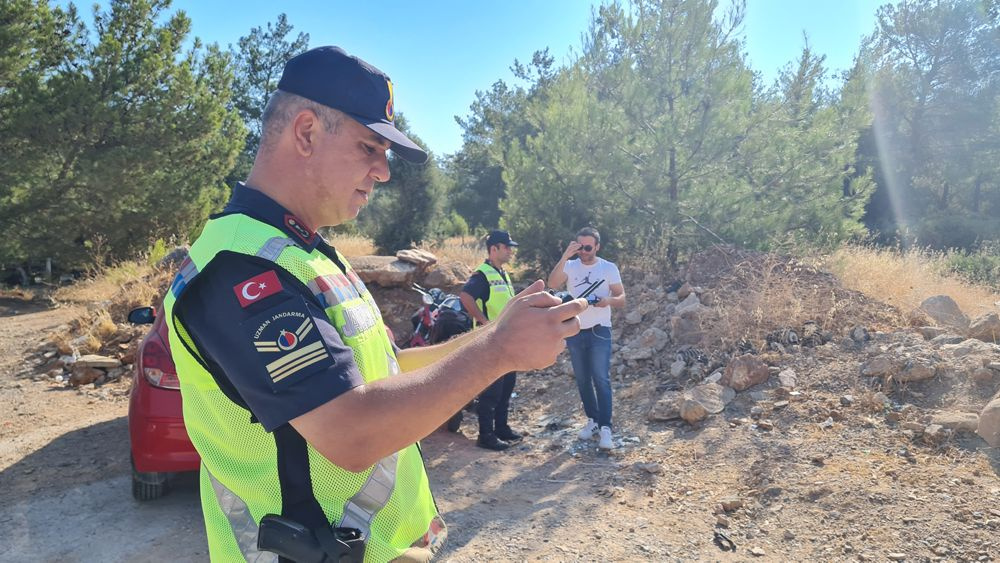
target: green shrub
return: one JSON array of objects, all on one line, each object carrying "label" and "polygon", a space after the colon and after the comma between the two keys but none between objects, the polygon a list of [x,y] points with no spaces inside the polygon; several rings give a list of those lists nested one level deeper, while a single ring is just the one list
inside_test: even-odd
[{"label": "green shrub", "polygon": [[978,249],[974,251],[956,251],[948,254],[945,260],[945,264],[948,269],[973,283],[981,284],[1000,289],[1000,240],[989,240],[980,244]]}]

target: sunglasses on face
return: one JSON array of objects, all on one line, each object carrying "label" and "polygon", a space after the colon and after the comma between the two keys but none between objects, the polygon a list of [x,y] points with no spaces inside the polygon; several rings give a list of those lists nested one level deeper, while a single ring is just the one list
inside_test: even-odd
[{"label": "sunglasses on face", "polygon": [[585,252],[589,252],[593,250],[594,247],[590,245],[581,245],[579,249],[585,251]]}]

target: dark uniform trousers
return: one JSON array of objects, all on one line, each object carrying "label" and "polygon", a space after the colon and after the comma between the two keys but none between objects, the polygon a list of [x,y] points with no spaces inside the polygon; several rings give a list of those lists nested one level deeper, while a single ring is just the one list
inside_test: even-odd
[{"label": "dark uniform trousers", "polygon": [[491,435],[498,431],[509,430],[508,415],[510,400],[516,381],[516,372],[510,372],[495,381],[479,395],[477,410],[480,437]]}]

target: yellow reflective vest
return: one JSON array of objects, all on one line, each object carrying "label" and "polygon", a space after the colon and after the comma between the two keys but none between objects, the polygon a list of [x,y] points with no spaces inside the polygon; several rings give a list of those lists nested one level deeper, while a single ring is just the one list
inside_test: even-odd
[{"label": "yellow reflective vest", "polygon": [[[273,554],[257,551],[256,544],[259,521],[267,514],[282,514],[282,487],[279,476],[278,430],[270,434],[252,419],[247,409],[228,398],[205,367],[191,338],[173,313],[175,304],[195,277],[223,250],[265,258],[306,284],[324,310],[345,344],[354,350],[354,357],[365,383],[395,374],[400,371],[382,317],[370,293],[341,255],[337,254],[346,271],[318,250],[306,251],[279,229],[245,215],[229,214],[209,221],[191,250],[164,301],[171,351],[180,378],[185,426],[201,458],[201,496],[211,559],[224,561],[277,560]],[[432,497],[418,446],[410,445],[361,472],[351,472],[336,466],[312,447],[307,445],[308,474],[313,494],[328,522],[335,526],[359,529],[365,539],[365,561],[386,561],[399,557],[412,548],[435,549],[445,534]]]}]

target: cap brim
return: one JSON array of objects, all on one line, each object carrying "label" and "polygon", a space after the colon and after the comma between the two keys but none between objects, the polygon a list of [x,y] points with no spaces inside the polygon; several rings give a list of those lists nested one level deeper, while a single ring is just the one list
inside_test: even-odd
[{"label": "cap brim", "polygon": [[349,113],[346,114],[376,133],[388,140],[391,144],[391,148],[395,154],[407,161],[419,164],[426,162],[428,158],[426,151],[408,138],[393,125],[382,121],[375,121],[373,122]]},{"label": "cap brim", "polygon": [[509,245],[507,246],[516,247],[520,245],[516,242],[512,240],[505,244]]}]

